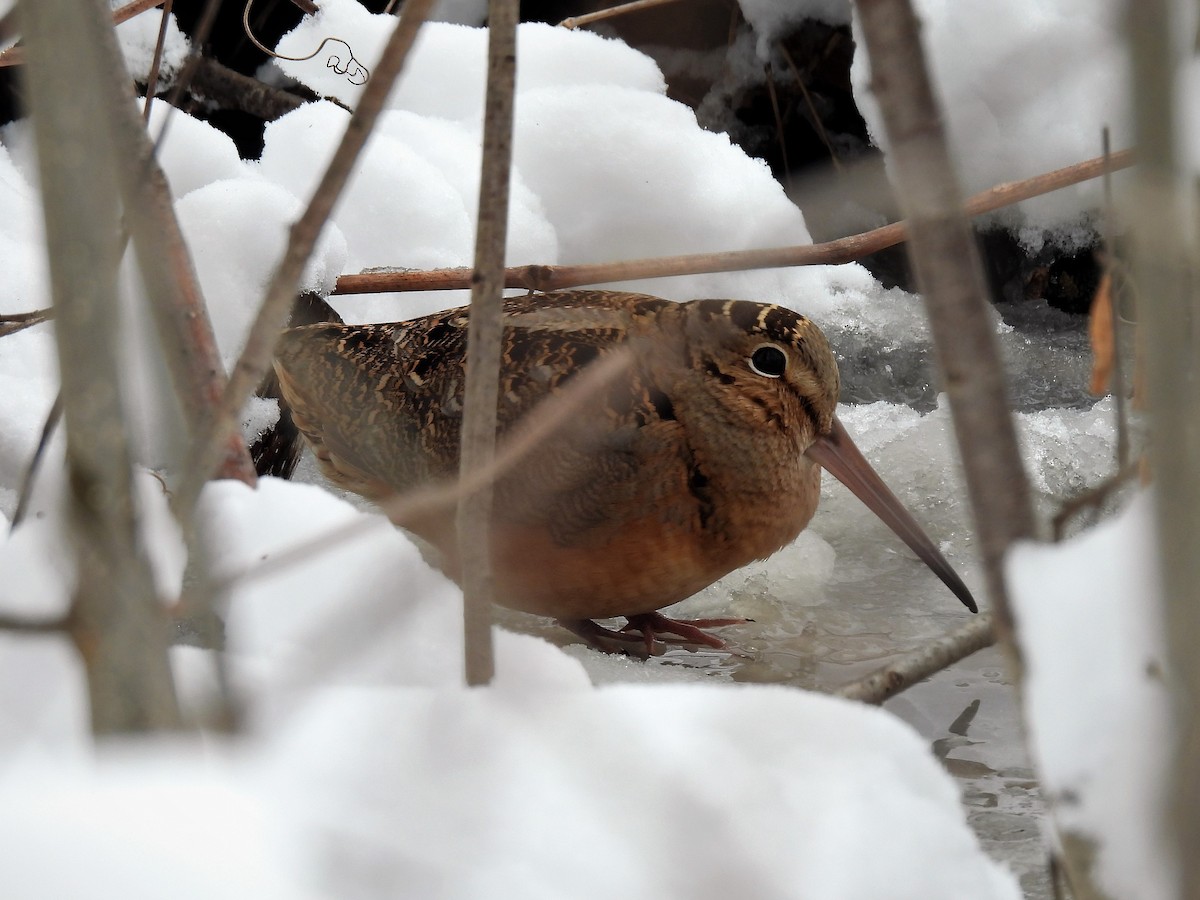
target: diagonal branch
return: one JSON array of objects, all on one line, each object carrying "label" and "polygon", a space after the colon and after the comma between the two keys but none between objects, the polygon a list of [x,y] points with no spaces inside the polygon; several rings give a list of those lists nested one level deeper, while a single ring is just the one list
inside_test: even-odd
[{"label": "diagonal branch", "polygon": [[994,643],[995,637],[991,614],[986,612],[958,629],[932,641],[864,677],[842,687],[833,692],[837,696],[866,703],[879,704],[949,666]]},{"label": "diagonal branch", "polygon": [[[122,166],[109,127],[109,111],[122,101],[110,89],[124,70],[113,71],[112,60],[119,54],[104,0],[38,0],[20,7],[30,58],[27,84],[37,142],[48,248],[55,248],[50,263],[67,438],[70,520],[80,573],[72,604],[70,633],[86,667],[93,729],[99,734],[179,727],[180,717],[168,656],[169,626],[141,545],[117,359],[117,276],[119,260],[119,196],[113,173]],[[60,65],[63,55],[72,60],[70,68]]]}]

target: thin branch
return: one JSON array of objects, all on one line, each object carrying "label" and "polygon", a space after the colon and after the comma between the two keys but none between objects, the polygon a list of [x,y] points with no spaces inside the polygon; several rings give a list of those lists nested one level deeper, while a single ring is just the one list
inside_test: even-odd
[{"label": "thin branch", "polygon": [[1161,576],[1173,715],[1171,769],[1161,791],[1161,820],[1143,822],[1144,834],[1165,845],[1171,862],[1178,865],[1177,897],[1196,897],[1200,888],[1200,728],[1200,658],[1194,649],[1200,636],[1200,557],[1195,540],[1200,531],[1200,390],[1196,389],[1200,376],[1200,249],[1196,243],[1196,181],[1180,140],[1186,131],[1178,120],[1179,104],[1192,96],[1180,90],[1180,76],[1191,64],[1190,54],[1179,57],[1179,8],[1166,0],[1147,0],[1125,6],[1134,89],[1133,116],[1139,145],[1144,149],[1124,220],[1130,226],[1132,274],[1140,296],[1150,300],[1139,305],[1139,330],[1143,336],[1152,434],[1148,455],[1154,471],[1158,566]]},{"label": "thin branch", "polygon": [[[114,27],[146,11],[162,4],[165,0],[134,0],[112,12],[112,20]],[[0,67],[5,67],[25,64],[25,49],[21,46],[13,46],[0,54]]]},{"label": "thin branch", "polygon": [[42,323],[53,318],[53,308],[47,308],[24,313],[19,313],[0,316],[0,337],[16,333],[25,329]]},{"label": "thin branch", "polygon": [[1019,681],[1019,657],[1013,637],[1014,626],[1003,573],[1003,556],[1012,541],[1034,535],[1032,503],[1008,403],[1004,372],[991,319],[985,280],[963,206],[940,115],[923,56],[918,22],[908,0],[856,0],[872,71],[871,89],[877,95],[892,148],[890,155],[898,195],[908,219],[909,251],[930,322],[943,383],[948,395],[976,527],[998,637],[1009,652]]},{"label": "thin branch", "polygon": [[32,618],[3,613],[0,613],[0,631],[12,632],[28,634],[51,634],[68,632],[70,625],[69,616],[61,616],[45,618]]},{"label": "thin branch", "polygon": [[217,104],[223,108],[241,111],[266,121],[272,121],[300,107],[305,101],[295,94],[270,86],[251,77],[235,71],[210,58],[200,56],[192,72],[190,91],[194,95]]},{"label": "thin branch", "polygon": [[985,612],[958,629],[916,650],[906,654],[884,667],[833,692],[836,696],[872,704],[880,704],[904,690],[982,649],[992,645],[996,641],[991,615]]},{"label": "thin branch", "polygon": [[[114,73],[109,89],[115,99],[107,120],[121,163],[116,174],[125,210],[125,219],[146,291],[151,300],[147,307],[155,326],[184,420],[190,427],[192,439],[204,429],[219,407],[225,384],[222,363],[208,311],[175,211],[169,187],[155,156],[155,149],[134,106],[134,96],[118,51],[107,71]],[[243,441],[230,439],[223,446],[220,469],[223,475],[254,484],[254,471]]]},{"label": "thin branch", "polygon": [[[505,269],[505,287],[547,291],[606,282],[777,267],[842,264],[852,262],[907,240],[909,223],[901,221],[862,233],[822,243],[787,247],[661,257],[608,263],[557,266],[529,265]],[[971,197],[963,207],[966,215],[977,216],[1097,177],[1107,171],[1116,171],[1133,165],[1133,151],[1127,150],[1112,154],[1108,161],[1099,157],[1020,181],[1000,184]],[[465,267],[425,271],[405,270],[340,275],[334,293],[339,295],[422,290],[458,290],[470,288],[471,270]]]},{"label": "thin branch", "polygon": [[201,489],[216,468],[224,445],[240,433],[240,410],[269,367],[277,336],[287,319],[305,265],[314,248],[322,228],[353,171],[353,167],[402,68],[419,29],[432,6],[433,0],[409,0],[383,51],[375,73],[366,86],[339,145],[305,211],[290,230],[288,245],[268,288],[264,301],[246,337],[244,349],[227,383],[222,402],[210,428],[195,444],[177,495],[179,510],[191,511]]},{"label": "thin branch", "polygon": [[[1126,408],[1126,393],[1120,342],[1121,323],[1118,304],[1119,291],[1115,277],[1115,261],[1116,257],[1115,236],[1116,224],[1110,171],[1106,169],[1103,178],[1103,186],[1105,199],[1103,225],[1104,263],[1103,267],[1109,283],[1108,301],[1112,335],[1112,351],[1110,384],[1114,399],[1117,434],[1116,462],[1119,470],[1125,468],[1128,464],[1130,452],[1129,425]],[[1103,156],[1106,160],[1111,157],[1109,128],[1105,126],[1102,131],[1102,144]]]},{"label": "thin branch", "polygon": [[61,389],[55,399],[44,421],[37,446],[28,466],[21,487],[10,527],[14,529],[25,519],[31,499],[36,475],[54,432],[61,418],[63,406]]},{"label": "thin branch", "polygon": [[1117,473],[1091,488],[1063,502],[1052,520],[1052,532],[1055,543],[1064,538],[1067,522],[1084,510],[1097,508],[1114,492],[1138,475],[1141,469],[1141,460],[1135,460],[1119,469]]},{"label": "thin branch", "polygon": [[160,73],[161,61],[172,10],[173,0],[165,0],[161,13],[159,30],[148,76],[146,93],[143,110],[144,121],[149,122],[153,102]]},{"label": "thin branch", "polygon": [[570,17],[561,21],[558,26],[568,29],[574,29],[595,22],[642,10],[677,2],[679,0],[635,0],[635,1],[595,12],[575,17]]},{"label": "thin branch", "polygon": [[[509,206],[516,54],[517,0],[489,0],[488,78],[483,128],[482,159],[475,260],[468,331],[467,359],[460,455],[460,481],[466,482],[474,473],[488,469],[494,463],[497,421],[497,400],[501,361],[503,280]],[[488,684],[495,673],[491,634],[493,586],[490,525],[494,493],[490,479],[478,490],[467,493],[458,504],[456,521],[458,548],[463,573],[465,674],[468,685]]]},{"label": "thin branch", "polygon": [[764,67],[764,71],[768,92],[776,127],[777,137],[780,149],[785,179],[790,181],[791,176],[786,144],[782,115],[779,103],[772,68],[768,62]]},{"label": "thin branch", "polygon": [[841,173],[844,169],[834,148],[816,108],[804,79],[790,52],[784,44],[780,41],[779,48],[796,81],[812,118],[813,125],[820,139],[830,154],[830,158],[836,172]]}]

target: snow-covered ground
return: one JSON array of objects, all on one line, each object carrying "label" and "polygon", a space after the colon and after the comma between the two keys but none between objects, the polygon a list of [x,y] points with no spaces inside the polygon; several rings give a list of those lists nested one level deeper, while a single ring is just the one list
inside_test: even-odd
[{"label": "snow-covered ground", "polygon": [[[207,487],[200,512],[218,574],[235,578],[224,600],[231,686],[247,707],[247,734],[89,745],[80,666],[63,640],[0,635],[0,834],[7,851],[0,879],[2,897],[119,896],[678,896],[1016,898],[1016,880],[979,849],[951,779],[915,732],[893,715],[795,688],[835,685],[966,619],[956,602],[841,486],[826,484],[818,518],[794,546],[685,602],[687,610],[755,618],[729,635],[735,653],[648,666],[542,640],[540,626],[517,617],[496,630],[498,680],[485,691],[461,686],[460,594],[391,526],[315,485],[264,480],[256,490],[224,482]],[[668,98],[655,63],[616,41],[529,24],[521,28],[510,262],[565,263],[807,242],[805,221],[765,168]],[[1118,624],[1155,595],[1122,590],[1114,573],[1150,568],[1146,499],[1107,529],[1064,549],[1028,548],[1012,562],[1022,613],[1029,608],[1032,732],[1048,785],[1085,797],[1068,822],[1099,840],[1101,882],[1116,897],[1155,896],[1145,871],[1162,868],[1146,846],[1145,791],[1092,790],[1116,764],[1153,786],[1155,762],[1121,739],[1094,680],[1074,675],[1071,694],[1054,693],[1060,669],[1038,669],[1045,659],[1092,667],[1133,637]],[[429,24],[306,274],[305,287],[328,292],[337,274],[372,266],[427,267],[471,262],[486,34],[460,25]],[[860,266],[679,277],[627,285],[668,297],[723,296],[783,302],[822,323],[841,353],[846,380],[878,402],[839,411],[861,446],[974,588],[980,585],[946,409],[917,413],[896,396],[936,394],[886,362],[889,353],[919,355],[928,342],[916,297],[882,288]],[[161,153],[227,362],[233,356],[282,247],[285,232],[333,151],[349,115],[325,101],[303,107],[268,127],[261,161],[242,162],[226,136],[176,110]],[[63,610],[72,586],[58,511],[61,446],[54,445],[27,522],[0,537],[0,610],[33,614]],[[21,121],[6,128],[0,155],[0,313],[49,305],[30,131]],[[1112,469],[1111,403],[1023,412],[1020,423],[1033,483],[1044,505],[1098,481]],[[4,339],[0,362],[0,515],[8,516],[56,386],[52,333],[42,325]],[[300,57],[334,34],[370,67],[394,19],[367,15],[351,0],[322,0],[322,13],[281,42],[280,52]],[[181,584],[184,562],[158,479],[139,477],[151,553],[166,600]],[[336,299],[347,320],[396,320],[462,302],[461,295],[429,294]],[[172,652],[182,696],[196,713],[212,702],[217,681],[207,652],[182,646]],[[301,540],[365,520],[358,540],[263,574],[255,568]],[[1059,379],[1043,346],[996,321],[1010,361],[1038,385]],[[360,89],[317,60],[280,66],[316,90],[353,104]],[[1152,730],[1164,728],[1162,688],[1132,673],[1120,681]],[[1041,102],[1049,122],[1063,115],[1047,92],[1007,98],[1006,113]],[[1151,625],[1120,659],[1162,659]],[[1071,769],[1060,754],[1083,739],[1097,751]],[[1105,603],[1068,611],[1066,595],[1094,596],[1103,578]],[[160,467],[164,451],[142,440],[141,462]],[[1010,31],[1014,41],[1037,39],[1036,19]],[[132,389],[145,390],[148,376],[130,367]],[[1075,640],[1083,618],[1093,642]]]}]

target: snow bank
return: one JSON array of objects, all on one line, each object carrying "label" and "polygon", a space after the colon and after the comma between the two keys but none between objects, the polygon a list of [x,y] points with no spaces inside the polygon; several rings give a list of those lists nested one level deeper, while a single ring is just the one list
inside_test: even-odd
[{"label": "snow bank", "polygon": [[1047,795],[1053,799],[1060,824],[1097,842],[1095,873],[1099,887],[1112,897],[1163,898],[1175,896],[1172,865],[1160,827],[1165,774],[1172,743],[1159,575],[1151,494],[1142,494],[1119,517],[1065,543],[1053,546],[1026,544],[1012,549],[1007,568],[1026,666],[1026,717],[1032,745]]}]

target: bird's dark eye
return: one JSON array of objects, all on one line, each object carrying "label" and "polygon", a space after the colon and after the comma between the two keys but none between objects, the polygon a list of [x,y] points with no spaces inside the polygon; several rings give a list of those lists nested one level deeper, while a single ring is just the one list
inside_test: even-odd
[{"label": "bird's dark eye", "polygon": [[755,349],[748,360],[751,369],[758,374],[770,378],[780,378],[785,371],[787,362],[787,355],[778,347],[771,344],[763,344]]}]

